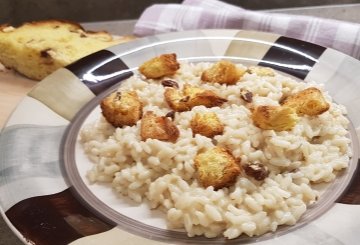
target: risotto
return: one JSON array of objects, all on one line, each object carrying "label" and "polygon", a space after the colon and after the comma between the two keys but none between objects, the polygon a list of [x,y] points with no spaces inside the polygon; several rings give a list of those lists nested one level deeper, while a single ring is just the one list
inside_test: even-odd
[{"label": "risotto", "polygon": [[[137,121],[133,126],[114,127],[100,114],[97,121],[83,126],[80,132],[80,140],[84,150],[91,161],[87,177],[91,183],[104,182],[111,183],[113,190],[139,203],[148,201],[150,209],[160,209],[166,214],[168,229],[184,229],[190,237],[200,235],[210,238],[222,235],[230,240],[244,234],[248,236],[256,236],[275,231],[281,225],[294,225],[307,210],[307,206],[315,202],[321,194],[314,188],[317,183],[330,182],[336,178],[337,172],[347,167],[351,156],[350,141],[347,128],[349,123],[344,106],[335,103],[319,84],[300,82],[271,70],[271,75],[252,72],[245,72],[239,80],[233,84],[205,83],[201,80],[201,74],[213,63],[189,63],[183,62],[175,75],[161,79],[147,79],[140,74],[136,74],[122,83],[118,91],[135,91],[143,104],[143,112],[151,111],[158,115],[166,115],[172,110],[164,99],[165,86],[160,82],[166,78],[175,81],[180,88],[187,84],[196,86],[213,91],[219,96],[226,99],[223,104],[209,108],[201,105],[183,112],[171,112],[172,120],[179,130],[178,140],[172,142],[149,138],[145,140],[140,136],[141,120]],[[317,116],[302,115],[291,130],[278,131],[262,129],[254,125],[251,115],[254,107],[263,105],[278,106],[283,97],[311,87],[319,88],[330,107],[327,111]],[[232,185],[217,189],[212,186],[205,187],[199,182],[198,175],[194,160],[198,154],[216,146],[223,147],[235,158],[240,160],[240,165],[258,162],[266,166],[268,174],[260,180],[247,175],[243,168]],[[196,113],[215,113],[223,127],[222,132],[212,137],[194,134],[190,122]],[[248,67],[237,63],[236,68],[249,71]],[[251,96],[243,93],[243,91],[251,91]]]}]

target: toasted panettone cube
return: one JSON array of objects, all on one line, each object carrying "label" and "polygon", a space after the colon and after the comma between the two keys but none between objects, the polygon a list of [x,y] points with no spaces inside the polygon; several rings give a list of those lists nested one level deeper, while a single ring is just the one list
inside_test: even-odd
[{"label": "toasted panettone cube", "polygon": [[178,139],[179,135],[179,131],[178,129],[172,120],[168,117],[162,116],[158,116],[151,111],[147,111],[143,116],[141,122],[140,136],[143,141],[150,138],[153,139],[157,139],[163,141],[167,141],[174,142]]},{"label": "toasted panettone cube", "polygon": [[5,25],[0,25],[0,62],[6,67],[11,68],[31,79],[37,80],[41,80],[59,68],[66,66],[75,61],[85,56],[113,45],[135,39],[131,37],[113,38],[108,32],[93,32],[84,30],[82,26],[74,22],[54,20],[41,21],[25,23],[17,28]]},{"label": "toasted panettone cube", "polygon": [[190,84],[185,84],[182,91],[178,89],[174,88],[166,88],[164,94],[165,99],[169,106],[174,110],[179,112],[191,110],[193,107],[202,105],[209,108],[211,107],[220,106],[227,101],[227,100],[219,96],[214,92],[210,90],[203,89],[198,87],[189,85]]},{"label": "toasted panettone cube", "polygon": [[286,106],[294,108],[299,115],[304,115],[314,116],[319,115],[323,113],[329,109],[330,105],[326,101],[320,90],[314,87],[310,87],[295,94],[291,95],[283,100],[281,103],[284,106]]},{"label": "toasted panettone cube", "polygon": [[183,93],[185,97],[190,97],[188,103],[190,106],[192,108],[196,106],[202,105],[209,108],[211,107],[220,106],[224,103],[228,101],[227,100],[219,96],[214,92],[212,90],[208,90],[200,88],[196,86],[192,86],[188,84],[185,84],[183,88]]},{"label": "toasted panettone cube", "polygon": [[215,147],[208,150],[203,153],[198,154],[195,158],[194,162],[197,172],[199,181],[203,187],[213,186],[215,190],[218,189],[231,186],[235,182],[237,177],[240,173],[241,169],[239,163],[241,162],[234,157],[224,148],[220,147]]},{"label": "toasted panettone cube", "polygon": [[232,63],[228,61],[223,60],[216,63],[211,67],[203,72],[201,76],[201,80],[205,82],[214,83],[227,84],[232,85],[230,84],[235,84],[246,71],[238,68]]},{"label": "toasted panettone cube", "polygon": [[146,78],[151,79],[156,79],[161,78],[165,76],[173,76],[180,67],[180,64],[178,63],[176,58],[176,54],[172,53],[173,54],[164,54],[157,57],[151,59],[143,63],[139,68],[140,73],[144,75]]},{"label": "toasted panettone cube", "polygon": [[275,76],[275,73],[273,69],[268,67],[252,66],[250,66],[247,71],[251,74],[255,74],[259,76],[271,76],[271,77]]},{"label": "toasted panettone cube", "polygon": [[191,109],[189,105],[188,106],[188,102],[190,98],[189,96],[187,97],[183,95],[182,91],[178,90],[180,89],[172,88],[165,88],[164,96],[166,101],[170,108],[174,109],[173,110],[178,112],[187,111]]},{"label": "toasted panettone cube", "polygon": [[135,125],[137,121],[141,118],[143,105],[135,91],[129,91],[131,92],[124,91],[126,92],[114,92],[102,100],[100,105],[103,115],[107,121],[116,127],[120,127],[128,125],[129,126]]},{"label": "toasted panettone cube", "polygon": [[207,137],[211,138],[215,136],[215,135],[219,135],[223,133],[224,129],[224,126],[216,114],[217,113],[211,112],[207,112],[203,113],[196,113],[194,117],[191,119],[190,124],[193,134],[200,134]]},{"label": "toasted panettone cube", "polygon": [[296,112],[293,108],[289,107],[277,106],[256,106],[252,112],[252,119],[255,125],[261,129],[278,131],[291,130],[295,126],[299,119]]}]

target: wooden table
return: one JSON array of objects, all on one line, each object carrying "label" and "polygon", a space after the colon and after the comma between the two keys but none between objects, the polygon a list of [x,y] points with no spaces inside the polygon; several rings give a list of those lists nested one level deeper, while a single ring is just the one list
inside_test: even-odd
[{"label": "wooden table", "polygon": [[12,71],[3,69],[1,69],[0,74],[0,129],[4,126],[7,119],[16,106],[21,100],[32,88],[37,82],[26,78]]}]

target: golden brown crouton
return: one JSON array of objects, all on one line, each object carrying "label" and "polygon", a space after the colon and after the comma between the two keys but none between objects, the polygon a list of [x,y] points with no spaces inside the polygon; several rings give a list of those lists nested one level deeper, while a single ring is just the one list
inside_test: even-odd
[{"label": "golden brown crouton", "polygon": [[207,137],[211,138],[215,136],[215,135],[219,135],[223,133],[224,129],[224,125],[221,122],[215,112],[206,112],[204,113],[196,113],[194,117],[191,120],[190,125],[193,132],[193,134],[200,134]]},{"label": "golden brown crouton", "polygon": [[245,70],[242,70],[238,68],[232,63],[228,61],[223,60],[216,63],[211,67],[203,72],[201,76],[201,80],[205,82],[214,83],[227,84],[232,85],[230,84],[235,84],[245,72]]},{"label": "golden brown crouton", "polygon": [[177,61],[176,58],[176,54],[172,53],[173,54],[164,54],[147,61],[140,66],[139,69],[140,73],[144,75],[147,79],[156,79],[161,78],[165,76],[173,76],[180,67],[180,65]]},{"label": "golden brown crouton", "polygon": [[209,108],[211,107],[220,106],[227,100],[219,96],[214,92],[210,90],[206,90],[198,87],[189,85],[190,84],[185,84],[182,91],[175,88],[171,88],[169,87],[165,89],[164,97],[169,106],[175,111],[179,112],[191,110],[193,107],[202,105]]},{"label": "golden brown crouton", "polygon": [[210,90],[206,90],[198,87],[189,85],[190,84],[185,84],[183,88],[183,92],[185,96],[186,97],[190,97],[188,104],[189,104],[191,108],[196,107],[194,106],[202,105],[209,108],[211,107],[220,106],[224,103],[228,101],[227,100],[219,96],[214,92]]},{"label": "golden brown crouton", "polygon": [[142,120],[141,121],[141,127],[140,131],[141,139],[144,141],[149,138],[154,139],[165,141],[175,142],[179,136],[179,131],[175,124],[172,122],[170,118],[162,116],[158,116],[156,115],[151,111],[147,111],[143,116]]},{"label": "golden brown crouton", "polygon": [[328,110],[330,106],[329,103],[327,103],[320,90],[314,87],[310,87],[295,94],[291,95],[283,100],[281,103],[284,106],[286,106],[294,108],[299,115],[304,115],[314,116],[319,115],[323,113]]},{"label": "golden brown crouton", "polygon": [[129,92],[115,92],[111,94],[107,97],[102,100],[100,105],[103,115],[109,123],[116,127],[121,127],[126,125],[130,126],[135,125],[137,121],[141,118],[142,114],[142,110],[143,106],[141,101],[140,101],[136,92],[134,90]]},{"label": "golden brown crouton", "polygon": [[291,130],[296,124],[298,120],[298,117],[296,113],[295,109],[289,107],[275,106],[257,106],[252,112],[252,119],[255,125],[261,129],[278,131]]},{"label": "golden brown crouton", "polygon": [[187,97],[183,95],[182,91],[179,90],[174,88],[166,88],[164,94],[165,100],[169,106],[171,108],[175,111],[179,112],[186,111],[191,109],[189,105],[188,106],[188,102],[190,98],[189,96]]},{"label": "golden brown crouton", "polygon": [[259,76],[271,76],[271,77],[275,76],[275,73],[273,69],[268,67],[252,66],[250,67],[249,67],[247,71],[251,74],[255,74]]},{"label": "golden brown crouton", "polygon": [[239,161],[232,156],[225,148],[219,147],[215,147],[205,152],[198,154],[195,158],[195,167],[198,173],[198,179],[202,186],[207,187],[212,185],[215,189],[219,189],[224,187],[228,187],[235,182],[237,177],[240,173],[240,168]]}]

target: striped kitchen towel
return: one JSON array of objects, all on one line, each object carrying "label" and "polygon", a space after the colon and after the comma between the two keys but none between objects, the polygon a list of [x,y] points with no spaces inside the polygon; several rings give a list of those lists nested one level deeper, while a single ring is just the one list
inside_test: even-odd
[{"label": "striped kitchen towel", "polygon": [[181,4],[156,4],[151,6],[144,11],[135,26],[134,30],[134,34],[138,36],[144,36],[167,32],[200,29],[220,29],[218,28],[253,30],[271,32],[290,37],[318,44],[327,47],[333,48],[350,55],[360,60],[360,24],[321,18],[305,16],[280,14],[250,11],[237,6],[232,5],[216,0],[186,0]]}]

